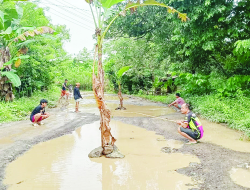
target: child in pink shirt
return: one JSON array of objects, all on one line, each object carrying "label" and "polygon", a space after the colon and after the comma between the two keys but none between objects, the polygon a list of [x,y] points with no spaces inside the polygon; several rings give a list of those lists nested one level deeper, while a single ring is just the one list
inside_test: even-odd
[{"label": "child in pink shirt", "polygon": [[176,97],[177,99],[175,101],[168,105],[169,107],[173,105],[177,108],[180,109],[181,109],[181,106],[185,103],[184,99],[181,98],[179,93],[176,93]]}]

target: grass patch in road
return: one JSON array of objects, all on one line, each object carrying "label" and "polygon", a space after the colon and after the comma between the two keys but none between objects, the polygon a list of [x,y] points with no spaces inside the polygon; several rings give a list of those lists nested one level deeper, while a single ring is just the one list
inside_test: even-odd
[{"label": "grass patch in road", "polygon": [[[239,130],[244,132],[250,138],[250,98],[243,96],[239,96],[235,98],[224,97],[220,97],[214,93],[209,95],[197,96],[183,96],[184,100],[192,106],[194,112],[198,114],[202,117],[214,122],[226,123],[231,128]],[[135,95],[153,101],[160,102],[168,104],[175,100],[175,94],[171,94],[167,96],[142,95]]]},{"label": "grass patch in road", "polygon": [[17,99],[16,99],[12,102],[0,102],[0,108],[1,106],[0,113],[0,123],[7,123],[5,122],[24,120],[29,118],[29,116],[35,107],[39,105],[41,99],[47,99],[48,101],[48,107],[54,107],[57,103],[58,100],[60,96],[60,88],[55,86],[51,86],[47,91],[40,92],[42,91],[36,92],[31,96],[33,97],[24,97]]}]

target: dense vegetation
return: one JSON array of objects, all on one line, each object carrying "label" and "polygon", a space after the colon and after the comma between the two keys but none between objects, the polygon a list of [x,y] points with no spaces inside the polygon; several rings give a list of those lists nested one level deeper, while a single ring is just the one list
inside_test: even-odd
[{"label": "dense vegetation", "polygon": [[[160,0],[160,1],[188,15],[189,19],[185,22],[181,22],[174,14],[168,14],[165,8],[154,6],[141,7],[135,10],[128,11],[126,16],[120,16],[113,24],[107,34],[108,40],[104,45],[104,68],[106,76],[106,90],[113,90],[118,91],[118,81],[122,86],[123,93],[136,94],[157,101],[168,103],[174,100],[174,94],[177,90],[190,103],[196,112],[213,121],[227,123],[231,127],[246,131],[250,135],[249,107],[250,103],[250,8],[250,0],[244,0],[236,1],[232,0]],[[24,112],[15,111],[19,101],[25,104],[23,100],[27,97],[36,98],[37,102],[44,91],[52,92],[49,90],[54,88],[52,101],[60,93],[60,86],[66,77],[71,85],[80,81],[82,90],[91,90],[92,86],[91,78],[93,53],[84,48],[77,56],[73,57],[63,50],[63,42],[70,40],[69,31],[65,26],[58,26],[52,25],[49,19],[44,14],[44,10],[34,3],[28,2],[17,3],[11,2],[6,2],[0,7],[0,11],[7,11],[11,8],[17,7],[24,10],[18,27],[31,26],[35,28],[46,25],[54,30],[54,34],[46,34],[32,37],[25,42],[13,43],[10,47],[11,58],[15,58],[20,53],[20,49],[25,51],[29,58],[23,59],[15,69],[21,81],[21,86],[14,88],[15,99],[13,103],[1,102],[1,107],[11,108],[8,115],[15,118],[14,120],[22,119],[32,107],[23,105],[28,109],[18,108]],[[118,80],[117,73],[124,66],[129,66],[129,70]],[[1,122],[10,120],[2,111],[0,114]],[[120,3],[112,9],[120,11],[124,3]],[[12,32],[13,38],[17,34]],[[154,96],[160,94],[165,96]],[[112,15],[111,11],[108,15]]]},{"label": "dense vegetation", "polygon": [[[35,3],[29,2],[21,2],[1,1],[0,8],[4,15],[0,20],[5,22],[6,27],[0,22],[0,47],[1,51],[8,44],[10,55],[9,60],[20,56],[21,60],[18,62],[13,62],[12,67],[10,72],[18,76],[21,85],[16,86],[13,82],[13,92],[15,96],[15,100],[12,102],[1,101],[0,122],[7,122],[13,120],[18,120],[26,118],[26,117],[39,102],[41,98],[49,98],[49,105],[56,103],[60,95],[60,88],[65,78],[69,79],[69,84],[73,85],[77,82],[83,83],[81,87],[84,90],[91,90],[91,77],[90,72],[92,71],[91,67],[93,59],[90,53],[85,48],[74,58],[67,53],[63,48],[63,43],[70,40],[69,31],[66,26],[52,25],[49,19],[45,15],[43,9],[38,7]],[[32,30],[44,26],[53,29],[54,34],[50,34],[36,35],[32,37],[23,36],[27,39],[23,41],[10,41],[13,39],[20,36],[20,31],[24,32],[29,31],[32,35]],[[0,75],[8,69],[0,64],[1,65]],[[1,52],[0,58],[4,58],[4,56]],[[0,97],[4,98],[0,93]]]},{"label": "dense vegetation", "polygon": [[175,99],[173,95],[169,96],[166,100],[166,96],[157,97],[143,95],[150,94],[153,90],[157,95],[161,90],[162,94],[171,93],[177,88],[184,98],[191,104],[195,111],[199,113],[213,121],[228,123],[233,128],[243,130],[250,134],[249,110],[250,100],[250,21],[250,1],[246,0],[237,1],[229,0],[187,0],[183,1],[175,0],[161,0],[165,3],[174,7],[180,11],[187,13],[190,20],[182,23],[171,15],[165,14],[165,10],[160,7],[146,7],[136,10],[135,14],[129,14],[125,17],[120,17],[112,26],[109,33],[110,41],[106,44],[105,51],[108,57],[105,64],[107,75],[115,87],[118,88],[113,74],[120,68],[126,66],[133,66],[122,80],[123,88],[123,92],[140,95],[147,98],[164,102],[169,103]]}]

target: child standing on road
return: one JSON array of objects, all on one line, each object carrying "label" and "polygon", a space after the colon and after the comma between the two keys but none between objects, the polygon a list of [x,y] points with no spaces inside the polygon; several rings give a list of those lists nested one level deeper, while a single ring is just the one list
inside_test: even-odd
[{"label": "child standing on road", "polygon": [[49,117],[49,113],[47,113],[45,112],[45,108],[47,105],[48,101],[46,99],[42,99],[40,102],[40,105],[35,108],[32,112],[30,116],[30,119],[34,126],[37,126],[43,124],[41,121]]},{"label": "child standing on road", "polygon": [[75,108],[75,112],[79,112],[79,105],[80,97],[82,100],[82,97],[79,90],[80,84],[81,83],[76,83],[76,87],[74,89],[74,97],[76,104]]},{"label": "child standing on road", "polygon": [[67,100],[69,95],[66,91],[67,85],[68,80],[66,78],[65,81],[62,86],[61,95],[60,99],[64,96],[65,96],[66,94]]}]

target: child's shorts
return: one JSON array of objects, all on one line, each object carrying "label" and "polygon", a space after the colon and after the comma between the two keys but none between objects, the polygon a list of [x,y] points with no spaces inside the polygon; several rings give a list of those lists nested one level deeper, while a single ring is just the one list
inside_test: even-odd
[{"label": "child's shorts", "polygon": [[62,90],[61,93],[62,98],[65,94],[66,96],[66,90]]},{"label": "child's shorts", "polygon": [[[33,123],[35,120],[35,115],[34,115],[31,120]],[[40,122],[42,119],[42,115],[38,120],[37,122]]]},{"label": "child's shorts", "polygon": [[80,97],[79,99],[75,99],[75,102],[80,102]]},{"label": "child's shorts", "polygon": [[187,128],[180,127],[180,131],[185,133],[189,136],[195,140],[201,139],[200,138],[200,136],[198,132],[196,131],[192,131],[191,129]]}]

